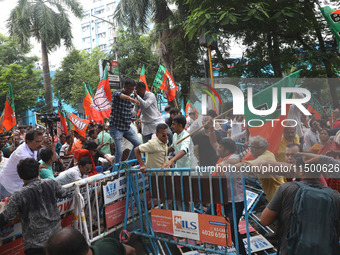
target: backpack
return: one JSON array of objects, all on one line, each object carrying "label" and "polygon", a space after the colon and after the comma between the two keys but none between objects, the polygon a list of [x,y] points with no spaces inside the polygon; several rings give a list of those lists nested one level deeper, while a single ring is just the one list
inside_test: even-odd
[{"label": "backpack", "polygon": [[296,182],[300,187],[295,196],[291,220],[290,231],[287,237],[287,246],[289,255],[318,255],[322,254],[333,255],[340,255],[339,244],[339,240],[336,229],[338,218],[338,212],[333,197],[333,190],[327,187],[312,187],[300,182]]}]

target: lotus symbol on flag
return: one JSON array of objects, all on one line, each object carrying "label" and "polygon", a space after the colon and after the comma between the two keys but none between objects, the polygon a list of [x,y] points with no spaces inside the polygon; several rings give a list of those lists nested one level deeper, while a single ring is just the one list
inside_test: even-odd
[{"label": "lotus symbol on flag", "polygon": [[169,83],[170,87],[170,90],[174,90],[175,88],[175,86],[172,80],[169,76],[167,76],[168,78]]},{"label": "lotus symbol on flag", "polygon": [[104,111],[109,110],[111,106],[110,102],[107,97],[105,93],[104,88],[102,85],[97,91],[93,100],[93,102],[90,106],[94,108],[97,111]]}]

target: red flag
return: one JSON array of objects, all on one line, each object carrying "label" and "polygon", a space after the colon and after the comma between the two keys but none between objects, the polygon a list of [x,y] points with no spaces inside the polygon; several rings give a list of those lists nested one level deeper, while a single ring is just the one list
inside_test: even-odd
[{"label": "red flag", "polygon": [[191,104],[190,100],[189,99],[186,105],[185,112],[185,117],[188,117],[190,112],[195,112],[195,120],[196,120],[198,116],[198,112],[195,107]]},{"label": "red flag", "polygon": [[106,118],[110,116],[111,112],[112,96],[109,83],[107,67],[105,67],[104,73],[103,77],[99,83],[97,90],[90,108],[90,113],[91,119],[92,119],[99,122]]},{"label": "red flag", "polygon": [[9,86],[8,92],[6,98],[5,107],[4,111],[3,120],[2,124],[5,129],[8,130],[12,129],[16,124],[15,111],[14,101],[13,94],[12,86],[10,83]]},{"label": "red flag", "polygon": [[146,90],[149,91],[148,85],[147,85],[145,73],[145,69],[144,65],[143,65],[140,76],[140,81],[142,81],[146,86]]},{"label": "red flag", "polygon": [[86,115],[90,116],[90,107],[92,103],[93,103],[92,98],[89,92],[85,83],[83,81],[83,106],[85,114]]},{"label": "red flag", "polygon": [[86,130],[90,122],[89,120],[79,118],[77,115],[73,114],[69,116],[69,118],[73,125],[73,130],[78,132],[77,133],[81,136],[86,137]]}]

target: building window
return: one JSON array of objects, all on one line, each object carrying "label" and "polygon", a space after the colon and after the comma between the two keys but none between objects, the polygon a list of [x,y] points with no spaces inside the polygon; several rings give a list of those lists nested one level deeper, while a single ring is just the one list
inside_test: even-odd
[{"label": "building window", "polygon": [[84,27],[83,25],[82,30],[84,33],[88,31],[89,29],[89,25],[85,26]]},{"label": "building window", "polygon": [[98,34],[98,38],[106,38],[106,32],[103,32]]},{"label": "building window", "polygon": [[105,50],[106,48],[106,44],[101,44],[103,45],[99,45],[99,49],[101,50]]}]

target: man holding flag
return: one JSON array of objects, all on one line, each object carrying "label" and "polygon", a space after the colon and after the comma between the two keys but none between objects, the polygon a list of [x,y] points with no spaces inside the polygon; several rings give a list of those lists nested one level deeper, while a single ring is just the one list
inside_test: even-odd
[{"label": "man holding flag", "polygon": [[134,148],[141,144],[139,139],[137,135],[130,126],[131,122],[133,104],[138,105],[141,103],[138,100],[133,98],[130,96],[134,91],[136,84],[134,80],[130,79],[126,79],[124,82],[124,86],[122,90],[115,90],[112,94],[112,107],[110,119],[110,135],[113,137],[115,145],[115,162],[119,163],[121,160],[123,152],[123,137],[132,143],[134,147],[131,151],[131,153],[128,159],[134,158]]}]

